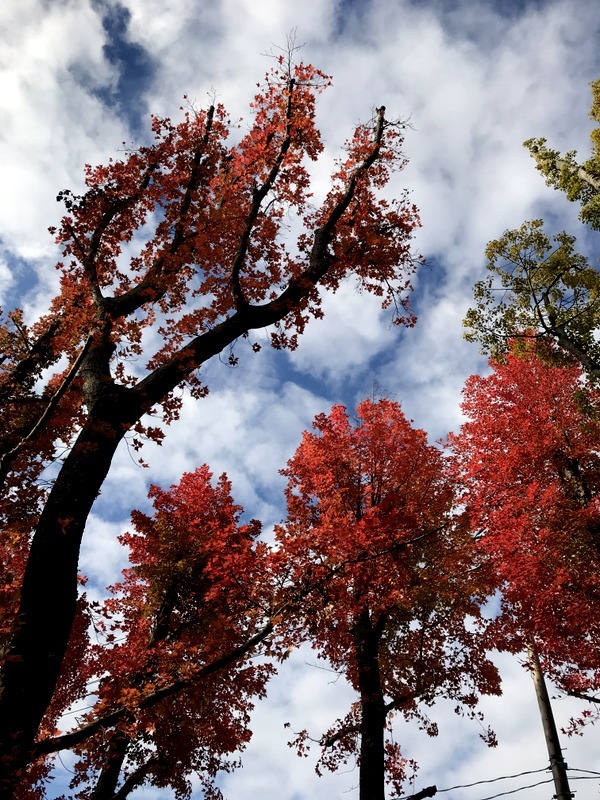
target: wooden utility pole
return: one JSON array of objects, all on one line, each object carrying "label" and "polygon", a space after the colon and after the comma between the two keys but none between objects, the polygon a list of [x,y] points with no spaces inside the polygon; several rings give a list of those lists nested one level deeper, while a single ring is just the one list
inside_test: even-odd
[{"label": "wooden utility pole", "polygon": [[563,758],[546,684],[537,653],[533,644],[527,647],[529,663],[534,684],[543,727],[549,756],[550,764],[556,792],[555,796],[556,800],[571,800],[574,796],[570,789],[567,774],[567,766]]}]

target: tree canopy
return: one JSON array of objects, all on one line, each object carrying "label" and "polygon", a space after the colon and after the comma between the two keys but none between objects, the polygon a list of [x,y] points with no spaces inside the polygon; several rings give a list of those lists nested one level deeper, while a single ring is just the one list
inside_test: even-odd
[{"label": "tree canopy", "polygon": [[[81,196],[60,192],[67,213],[55,234],[62,245],[61,288],[47,315],[30,325],[18,310],[5,316],[0,333],[3,349],[0,378],[2,434],[0,475],[4,490],[0,508],[4,537],[2,596],[7,602],[0,702],[0,796],[9,797],[33,751],[36,733],[54,692],[76,613],[79,548],[90,509],[108,473],[115,450],[128,433],[161,441],[164,431],[149,423],[147,415],[159,409],[166,424],[176,416],[182,400],[173,390],[185,384],[196,398],[208,391],[197,371],[206,361],[258,328],[270,328],[273,347],[294,348],[310,316],[320,316],[321,289],[335,291],[346,277],[354,275],[360,287],[381,297],[384,305],[392,305],[397,323],[413,324],[406,297],[416,262],[409,249],[412,232],[419,222],[415,208],[404,196],[392,203],[380,196],[392,172],[405,166],[400,149],[404,125],[387,119],[382,105],[371,122],[357,127],[336,166],[323,202],[312,205],[307,160],[316,159],[323,148],[315,120],[315,99],[330,79],[312,66],[292,63],[282,55],[251,103],[252,118],[247,132],[240,135],[221,104],[186,112],[181,122],[153,119],[154,142],[98,167],[86,167],[87,191]],[[50,489],[39,480],[44,467],[58,460],[58,469]],[[292,218],[297,237],[288,234]]]},{"label": "tree canopy", "polygon": [[[483,352],[496,356],[508,350],[510,340],[518,336],[536,337],[554,342],[559,347],[549,351],[556,357],[561,356],[580,363],[591,378],[600,379],[600,346],[597,335],[600,324],[600,273],[587,257],[577,252],[575,237],[564,232],[551,236],[545,233],[543,220],[538,219],[525,223],[518,229],[507,231],[499,238],[490,242],[486,250],[488,276],[474,285],[475,306],[465,316],[466,339],[480,342]],[[525,142],[548,184],[564,192],[569,200],[581,203],[581,220],[595,230],[600,229],[600,126],[592,131],[592,156],[580,165],[575,159],[575,151],[563,155],[547,148],[544,139],[532,139]],[[592,83],[593,99],[591,117],[600,124],[600,80]]]},{"label": "tree canopy", "polygon": [[468,419],[451,441],[457,478],[464,491],[463,501],[474,529],[479,531],[478,548],[490,558],[502,591],[502,613],[497,622],[496,644],[519,652],[533,642],[547,670],[565,691],[597,690],[600,677],[598,606],[600,602],[599,564],[600,552],[600,457],[598,453],[600,398],[597,388],[583,384],[581,366],[550,363],[539,358],[535,341],[530,341],[525,351],[510,352],[503,361],[492,362],[492,372],[488,377],[472,376],[465,387],[463,409]]},{"label": "tree canopy", "polygon": [[[76,665],[88,691],[96,698],[92,708],[72,732],[40,741],[39,752],[74,746],[79,757],[71,787],[78,799],[123,797],[147,781],[158,787],[172,787],[176,797],[189,797],[191,775],[199,774],[206,796],[215,794],[214,779],[218,772],[236,766],[230,754],[241,751],[249,738],[248,719],[255,699],[262,696],[272,666],[256,659],[258,645],[270,607],[272,591],[266,559],[266,546],[256,541],[261,526],[255,521],[240,525],[241,508],[233,503],[230,484],[224,475],[213,485],[211,472],[205,466],[183,476],[179,484],[164,491],[153,485],[150,492],[155,511],[152,517],[135,510],[132,515],[134,530],[121,537],[130,551],[130,566],[125,570],[122,582],[111,588],[112,596],[100,607],[91,607],[96,641]],[[59,684],[56,694],[63,699],[64,711],[76,699],[71,688]]]},{"label": "tree canopy", "polygon": [[[451,698],[472,716],[480,694],[499,692],[499,675],[486,655],[480,605],[491,589],[484,564],[478,563],[473,540],[462,516],[455,514],[455,487],[445,468],[441,451],[427,443],[425,431],[413,428],[395,401],[363,401],[357,408],[354,423],[343,406],[335,406],[330,415],[320,414],[283,472],[288,478],[288,518],[277,534],[293,585],[314,587],[291,618],[298,640],[307,638],[338,672],[346,677],[359,697],[345,718],[336,722],[320,739],[323,766],[331,769],[357,755],[361,800],[384,800],[384,781],[400,794],[408,765],[397,742],[385,737],[389,718],[395,712],[418,719],[433,736],[438,728],[424,710],[439,697]],[[306,746],[308,732],[298,737],[300,747]]]},{"label": "tree canopy", "polygon": [[577,151],[571,151],[563,155],[547,147],[545,138],[532,138],[524,143],[535,160],[537,168],[546,179],[547,184],[565,193],[568,200],[581,204],[580,220],[595,230],[600,230],[600,79],[591,82],[592,98],[590,117],[599,125],[591,131],[592,146],[590,157],[582,162],[577,162]]}]

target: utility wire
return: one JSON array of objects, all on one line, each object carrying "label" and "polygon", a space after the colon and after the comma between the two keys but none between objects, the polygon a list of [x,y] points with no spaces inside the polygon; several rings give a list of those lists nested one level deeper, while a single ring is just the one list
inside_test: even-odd
[{"label": "utility wire", "polygon": [[[440,793],[446,792],[461,788],[470,788],[474,786],[496,782],[501,780],[505,780],[520,777],[526,775],[539,773],[547,771],[549,767],[545,767],[537,770],[526,771],[511,775],[502,776],[492,779],[481,780],[473,783],[453,786],[445,789],[436,790]],[[402,797],[400,800],[404,800]]]},{"label": "utility wire", "polygon": [[600,772],[570,767],[567,767],[568,771],[578,772],[582,772],[587,773],[594,776],[599,776],[600,778]]},{"label": "utility wire", "polygon": [[526,789],[533,788],[545,784],[552,783],[554,778],[552,778],[529,785],[520,787],[516,789],[503,792],[485,798],[481,798],[481,800],[493,800],[500,797],[516,793],[522,791]]},{"label": "utility wire", "polygon": [[65,711],[61,716],[64,716],[78,714],[83,712],[84,711],[94,708],[95,704],[91,704],[93,705],[88,705],[83,707],[69,710]]},{"label": "utility wire", "polygon": [[[491,779],[482,780],[467,784],[462,784],[442,789],[438,789],[434,786],[428,787],[412,795],[408,795],[396,798],[393,800],[414,800],[431,797],[435,795],[459,789],[470,788],[481,785],[543,772],[547,772],[549,767],[539,769],[526,771],[510,775],[502,776]],[[572,767],[567,767],[569,772],[575,772],[586,773],[586,775],[572,775],[570,779],[573,781],[578,780],[596,780],[600,778],[600,772]],[[553,778],[552,778],[533,784],[510,790],[481,799],[479,800],[490,800],[519,792],[523,790],[552,782]]]},{"label": "utility wire", "polygon": [[427,797],[431,797],[438,793],[444,793],[458,789],[469,788],[485,784],[493,783],[498,781],[521,777],[525,775],[534,774],[547,771],[547,767],[539,769],[521,772],[516,774],[502,776],[492,779],[487,779],[468,784],[463,784],[441,789],[437,789],[437,787],[428,787],[427,789],[412,795],[408,795],[396,798],[393,800],[415,800],[415,798]]}]

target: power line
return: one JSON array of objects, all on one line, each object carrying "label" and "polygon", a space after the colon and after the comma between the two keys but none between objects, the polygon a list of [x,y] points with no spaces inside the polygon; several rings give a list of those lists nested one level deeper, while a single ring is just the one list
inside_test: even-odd
[{"label": "power line", "polygon": [[[445,789],[439,789],[437,793],[441,793],[451,791],[455,789],[466,788],[470,788],[474,786],[496,782],[501,780],[505,780],[523,776],[525,775],[534,774],[547,771],[548,767],[545,767],[540,769],[521,772],[516,774],[497,777],[493,779],[487,779],[478,781],[473,783],[453,786]],[[400,800],[405,800],[401,798]]]},{"label": "power line", "polygon": [[590,770],[568,767],[569,772],[570,771],[577,772],[582,772],[587,773],[593,776],[599,776],[600,778],[600,772],[598,772]]},{"label": "power line", "polygon": [[72,709],[66,711],[61,714],[61,718],[63,716],[78,714],[84,711],[92,709],[95,707],[95,704],[91,704],[93,705],[89,705],[79,708]]},{"label": "power line", "polygon": [[[491,779],[486,779],[467,784],[463,784],[441,789],[434,787],[428,787],[430,794],[423,794],[424,790],[413,795],[396,798],[394,800],[413,800],[418,797],[430,797],[434,794],[448,792],[457,789],[470,788],[484,784],[488,784],[503,780],[506,780],[536,773],[546,772],[549,768],[545,767],[540,769],[526,771],[510,775],[502,776]],[[526,789],[531,787],[522,787]]]},{"label": "power line", "polygon": [[529,788],[533,788],[541,785],[551,783],[553,782],[553,778],[549,778],[549,779],[515,789],[499,793],[485,798],[481,798],[481,800],[494,800],[497,798],[519,792]]},{"label": "power line", "polygon": [[[526,771],[510,775],[501,776],[491,779],[486,779],[467,784],[462,784],[442,789],[438,789],[434,786],[429,787],[414,794],[396,798],[393,800],[416,800],[416,798],[432,797],[436,794],[444,793],[458,789],[470,788],[503,780],[507,780],[548,771],[548,766],[540,769]],[[567,767],[569,772],[573,772],[586,773],[586,775],[572,775],[570,780],[595,780],[600,779],[600,772],[572,767]],[[480,798],[480,800],[490,800],[515,793],[544,784],[551,783],[553,779],[549,779],[533,784],[506,791],[484,798]]]}]

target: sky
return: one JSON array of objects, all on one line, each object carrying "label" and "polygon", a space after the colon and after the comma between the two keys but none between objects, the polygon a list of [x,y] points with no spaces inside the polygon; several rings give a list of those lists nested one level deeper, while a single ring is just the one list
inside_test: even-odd
[{"label": "sky", "polygon": [[[317,120],[326,143],[323,157],[313,171],[316,195],[324,191],[331,162],[356,124],[369,119],[377,106],[410,121],[403,150],[410,162],[387,189],[392,197],[407,189],[423,220],[414,245],[428,263],[416,279],[413,305],[419,319],[414,330],[397,329],[373,299],[359,295],[351,282],[324,300],[325,318],[310,324],[295,353],[242,351],[235,369],[216,359],[202,371],[212,391],[203,401],[185,400],[180,420],[170,428],[163,447],[146,447],[147,471],[137,466],[126,444],[119,451],[86,530],[81,567],[97,589],[115,581],[126,560],[116,537],[127,528],[131,508],[145,508],[149,482],[166,487],[203,462],[232,478],[234,499],[269,528],[284,516],[282,469],[315,415],[340,402],[350,407],[375,391],[398,400],[408,416],[435,441],[461,425],[460,392],[467,376],[488,368],[477,347],[463,340],[461,321],[471,301],[472,284],[483,276],[485,243],[526,220],[543,216],[551,233],[568,227],[588,249],[595,243],[578,223],[576,210],[543,182],[521,142],[544,135],[554,149],[586,152],[591,128],[589,82],[599,76],[600,3],[587,0],[423,0],[122,0],[5,0],[0,10],[0,306],[23,306],[29,320],[44,312],[57,284],[57,251],[47,228],[60,220],[59,190],[81,190],[84,163],[98,164],[118,155],[124,144],[148,141],[150,113],[177,118],[184,94],[201,107],[214,92],[234,117],[248,114],[248,104],[270,63],[269,57],[295,29],[302,57],[333,76],[333,85],[319,103]],[[321,734],[346,708],[353,694],[306,649],[285,663],[253,718],[254,737],[243,757],[244,768],[222,780],[221,787],[229,800],[260,795],[263,800],[358,798],[356,769],[319,778],[314,773],[315,754],[300,760],[287,746],[283,724]],[[546,768],[547,756],[530,678],[514,657],[498,657],[505,681],[504,696],[481,704],[501,743],[491,751],[479,740],[477,727],[442,703],[435,713],[441,732],[436,740],[402,722],[395,732],[406,754],[420,763],[415,789],[434,784],[440,789]],[[539,771],[519,778],[448,791],[448,800],[481,800],[549,778]],[[565,742],[570,767],[600,771],[596,729]],[[555,791],[549,783],[516,794],[529,800],[549,800]],[[554,704],[560,727],[579,707],[563,698]],[[596,796],[599,781],[573,782],[577,799]],[[161,800],[170,794],[145,787],[133,796]]]}]

